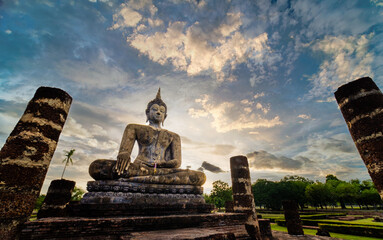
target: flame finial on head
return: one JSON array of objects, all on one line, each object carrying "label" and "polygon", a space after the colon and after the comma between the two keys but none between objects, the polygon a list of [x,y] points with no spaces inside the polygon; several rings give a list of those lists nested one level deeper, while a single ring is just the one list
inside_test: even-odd
[{"label": "flame finial on head", "polygon": [[160,87],[159,87],[156,97],[156,99],[161,99],[161,91]]}]

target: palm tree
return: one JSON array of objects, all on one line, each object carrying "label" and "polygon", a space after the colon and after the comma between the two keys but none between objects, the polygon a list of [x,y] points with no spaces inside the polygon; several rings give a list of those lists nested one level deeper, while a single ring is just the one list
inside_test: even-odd
[{"label": "palm tree", "polygon": [[65,164],[64,169],[62,174],[61,179],[63,179],[63,176],[66,169],[66,167],[69,163],[69,162],[73,165],[72,157],[75,151],[75,149],[71,149],[70,151],[65,151],[64,149],[65,154],[66,152],[65,156],[65,160],[64,158],[63,163],[65,162]]}]

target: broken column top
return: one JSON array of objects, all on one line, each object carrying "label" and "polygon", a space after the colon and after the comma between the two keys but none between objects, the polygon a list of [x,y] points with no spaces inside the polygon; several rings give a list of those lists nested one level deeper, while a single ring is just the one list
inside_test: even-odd
[{"label": "broken column top", "polygon": [[39,99],[44,98],[56,99],[57,98],[61,100],[62,101],[72,101],[72,97],[66,92],[62,90],[57,88],[49,87],[42,86],[37,89],[33,98],[32,101],[35,100]]},{"label": "broken column top", "polygon": [[373,90],[380,90],[370,77],[364,77],[356,80],[343,85],[339,87],[337,91],[334,93],[336,99],[338,103],[342,102],[343,98],[351,96],[359,93],[363,88],[365,92],[367,92]]}]

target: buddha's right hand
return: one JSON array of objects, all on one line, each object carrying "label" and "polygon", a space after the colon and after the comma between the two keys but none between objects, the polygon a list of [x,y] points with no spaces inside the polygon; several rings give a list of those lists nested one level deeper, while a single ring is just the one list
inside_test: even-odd
[{"label": "buddha's right hand", "polygon": [[130,155],[126,154],[119,154],[117,157],[117,162],[115,166],[115,169],[118,175],[120,175],[129,168],[130,162]]}]

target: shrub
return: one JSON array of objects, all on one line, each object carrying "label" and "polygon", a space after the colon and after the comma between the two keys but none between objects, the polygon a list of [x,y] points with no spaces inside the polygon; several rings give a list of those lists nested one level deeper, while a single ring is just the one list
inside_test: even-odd
[{"label": "shrub", "polygon": [[[344,225],[348,225],[366,227],[372,226],[369,224],[364,224],[352,223],[348,221],[329,220],[323,219],[324,220],[318,219],[303,219],[301,218],[302,225],[311,226],[317,226],[320,224],[327,224]],[[282,218],[283,219],[275,219],[275,222],[280,226],[286,226],[286,220]],[[383,227],[379,226],[376,227],[380,227],[383,228]]]},{"label": "shrub", "polygon": [[345,216],[348,214],[346,213],[322,213],[324,214],[319,214],[305,215],[301,215],[301,218],[304,219],[326,219],[330,216]]},{"label": "shrub", "polygon": [[320,229],[329,231],[330,232],[346,234],[354,235],[371,237],[382,238],[383,236],[383,227],[372,226],[360,225],[356,225],[348,224],[350,225],[344,224],[326,224],[320,223],[319,226]]},{"label": "shrub", "polygon": [[273,218],[267,217],[265,217],[265,219],[269,219],[271,223],[275,223],[279,220],[283,220],[284,222],[284,218],[280,217]]},{"label": "shrub", "polygon": [[286,227],[286,220],[282,219],[275,219],[275,223],[279,226]]}]

